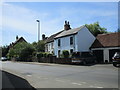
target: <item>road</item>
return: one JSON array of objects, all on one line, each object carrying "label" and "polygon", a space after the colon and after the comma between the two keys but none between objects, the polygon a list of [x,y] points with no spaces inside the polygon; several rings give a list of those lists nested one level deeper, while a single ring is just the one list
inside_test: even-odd
[{"label": "road", "polygon": [[66,65],[55,64],[39,63],[31,63],[15,62],[5,61],[7,62],[0,62],[1,63],[2,63],[2,70],[6,71],[15,75],[19,77],[21,77],[28,81],[33,87],[38,88],[118,88],[118,68],[113,67],[112,64],[101,64],[90,66],[84,66]]}]

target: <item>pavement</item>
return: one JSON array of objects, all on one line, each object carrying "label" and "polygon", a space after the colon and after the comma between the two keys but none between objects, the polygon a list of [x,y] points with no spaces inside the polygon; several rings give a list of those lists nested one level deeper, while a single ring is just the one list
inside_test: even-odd
[{"label": "pavement", "polygon": [[36,90],[36,89],[32,87],[29,83],[29,82],[24,79],[13,74],[9,73],[5,71],[1,71],[0,69],[0,71],[2,74],[2,89],[7,89],[5,90],[14,89],[25,89],[32,90]]},{"label": "pavement", "polygon": [[6,71],[13,74],[14,75],[21,78],[25,80],[29,83],[29,85],[35,88],[100,88],[110,88],[116,90],[117,87],[118,89],[118,68],[113,67],[112,64],[100,64],[89,66],[68,65],[54,64],[45,63],[29,62],[13,62],[7,61],[5,62],[0,62],[1,63],[2,63],[2,70]]}]

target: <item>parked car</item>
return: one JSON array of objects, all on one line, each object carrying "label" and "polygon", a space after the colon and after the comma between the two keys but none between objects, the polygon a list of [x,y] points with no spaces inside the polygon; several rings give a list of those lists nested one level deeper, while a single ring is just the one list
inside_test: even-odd
[{"label": "parked car", "polygon": [[1,61],[6,61],[9,60],[5,57],[1,57]]},{"label": "parked car", "polygon": [[92,63],[96,63],[96,57],[92,54],[94,53],[88,52],[74,52],[72,55],[72,63],[75,64],[83,64],[84,65]]},{"label": "parked car", "polygon": [[113,66],[118,67],[120,67],[120,52],[116,52],[112,58],[113,60]]}]

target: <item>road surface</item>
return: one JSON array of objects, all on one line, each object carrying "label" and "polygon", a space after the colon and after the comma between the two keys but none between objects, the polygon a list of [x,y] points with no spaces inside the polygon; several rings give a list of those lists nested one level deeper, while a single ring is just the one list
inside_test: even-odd
[{"label": "road surface", "polygon": [[112,64],[101,64],[90,66],[84,66],[66,65],[55,64],[39,63],[31,63],[15,62],[5,61],[7,62],[0,62],[1,63],[2,63],[2,70],[7,71],[19,77],[21,77],[28,81],[31,85],[32,86],[36,88],[118,88],[118,68],[113,67]]}]

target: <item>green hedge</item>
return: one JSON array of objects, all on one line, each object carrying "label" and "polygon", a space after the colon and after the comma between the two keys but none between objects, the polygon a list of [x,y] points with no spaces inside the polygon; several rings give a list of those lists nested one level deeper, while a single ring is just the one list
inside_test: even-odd
[{"label": "green hedge", "polygon": [[37,54],[37,58],[48,57],[53,56],[53,55],[47,52],[38,52]]},{"label": "green hedge", "polygon": [[70,55],[68,50],[63,50],[62,53],[62,57],[65,58],[69,58]]}]

